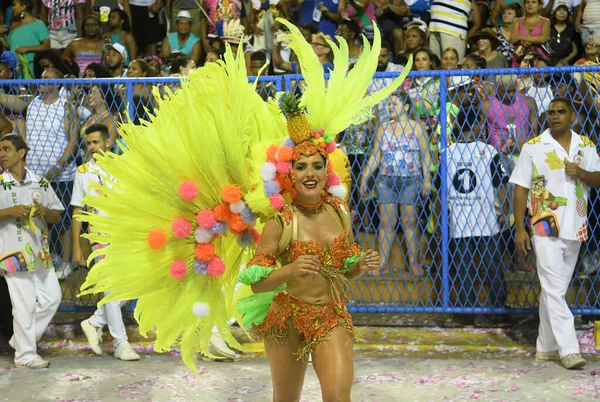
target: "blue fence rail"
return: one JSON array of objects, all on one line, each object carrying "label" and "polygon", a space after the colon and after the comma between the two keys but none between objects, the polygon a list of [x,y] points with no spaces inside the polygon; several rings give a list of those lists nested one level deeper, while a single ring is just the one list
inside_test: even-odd
[{"label": "blue fence rail", "polygon": [[[535,137],[547,127],[545,111],[551,98],[559,94],[572,100],[578,117],[574,130],[588,136],[597,144],[600,76],[600,67],[566,67],[540,70],[525,69],[417,72],[411,74],[398,91],[375,108],[371,120],[360,126],[354,126],[338,135],[338,142],[348,158],[349,200],[358,241],[365,247],[379,249],[387,260],[381,271],[352,283],[349,294],[351,312],[399,312],[532,313],[536,311],[540,288],[535,271],[535,255],[524,258],[518,255],[513,244],[512,188],[506,183],[524,140]],[[116,126],[128,115],[136,122],[149,117],[157,106],[151,88],[156,85],[162,96],[179,85],[179,79],[83,79],[44,81],[1,81],[0,110],[16,131],[26,136],[29,143],[28,168],[46,176],[72,140],[77,146],[59,176],[53,173],[48,176],[67,207],[72,190],[72,169],[87,159],[82,133],[89,124],[100,122],[108,125],[117,138]],[[597,191],[592,190],[587,212],[590,219],[590,238],[584,245],[567,297],[576,314],[600,314],[600,284],[595,273],[600,265]],[[62,311],[86,311],[95,309],[97,297],[75,298],[88,270],[82,267],[70,271],[70,220],[66,217],[53,231],[52,247],[63,290]],[[256,89],[265,100],[282,90],[301,92],[304,84],[300,75],[288,75],[281,77],[260,77]],[[397,73],[376,73],[370,91],[389,84]]]}]

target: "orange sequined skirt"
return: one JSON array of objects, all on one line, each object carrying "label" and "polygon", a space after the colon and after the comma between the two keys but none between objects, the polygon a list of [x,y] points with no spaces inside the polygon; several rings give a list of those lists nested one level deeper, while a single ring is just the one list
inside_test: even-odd
[{"label": "orange sequined skirt", "polygon": [[355,341],[356,339],[355,330],[343,299],[334,300],[326,304],[313,305],[307,303],[296,297],[282,291],[273,298],[273,303],[264,321],[254,328],[253,332],[264,341],[273,341],[280,346],[288,342],[288,332],[290,324],[298,330],[303,339],[298,351],[298,359],[302,359],[319,344],[326,340],[329,333],[338,326],[344,327]]}]

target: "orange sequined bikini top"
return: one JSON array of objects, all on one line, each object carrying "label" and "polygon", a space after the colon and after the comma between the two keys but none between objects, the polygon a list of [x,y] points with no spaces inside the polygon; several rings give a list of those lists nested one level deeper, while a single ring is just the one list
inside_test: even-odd
[{"label": "orange sequined bikini top", "polygon": [[343,269],[346,259],[360,252],[360,249],[356,243],[350,243],[346,232],[343,232],[335,238],[331,246],[328,250],[324,250],[319,242],[310,240],[308,241],[299,241],[293,238],[289,246],[289,260],[293,261],[302,255],[315,255],[319,257],[322,266],[331,266],[339,270]]}]

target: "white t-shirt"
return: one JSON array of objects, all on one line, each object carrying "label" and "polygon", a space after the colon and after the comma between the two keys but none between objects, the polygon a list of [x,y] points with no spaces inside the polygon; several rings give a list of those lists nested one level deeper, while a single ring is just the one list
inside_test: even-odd
[{"label": "white t-shirt", "polygon": [[[52,268],[52,259],[49,252],[48,231],[45,219],[37,217],[32,219],[39,231],[34,233],[24,227],[25,223],[23,218],[10,217],[0,222],[0,273],[7,272],[35,271],[36,261],[49,268]],[[34,199],[49,209],[63,211],[64,207],[47,180],[35,174],[26,168],[23,182],[19,184],[7,170],[0,177],[0,209],[4,209],[19,205],[34,205]]]},{"label": "white t-shirt", "polygon": [[[501,156],[493,146],[480,141],[466,143],[462,142],[455,143],[448,147],[446,183],[448,191],[447,197],[450,214],[450,220],[451,234],[453,238],[492,236],[500,232],[494,205],[497,198],[497,188],[508,181],[508,177],[503,166]],[[441,187],[441,179],[439,175],[436,181],[437,186]]]},{"label": "white t-shirt", "polygon": [[[79,166],[75,174],[75,178],[71,200],[71,206],[84,208],[86,206],[83,202],[84,198],[89,195],[96,196],[100,194],[94,189],[90,189],[90,185],[94,183],[102,185],[106,184],[103,177],[105,173],[103,169],[99,167],[94,159],[93,159],[88,162]],[[107,217],[107,215],[95,209],[94,212]]]},{"label": "white t-shirt", "polygon": [[588,187],[579,181],[566,175],[565,171],[564,158],[576,163],[583,169],[591,172],[600,171],[600,160],[595,145],[591,140],[572,131],[572,136],[569,153],[550,135],[550,130],[546,130],[541,135],[530,140],[522,148],[519,160],[510,178],[510,182],[530,190],[528,203],[531,217],[531,227],[533,235],[551,237],[557,237],[567,240],[574,240],[585,241],[588,237],[587,215],[588,193]]}]

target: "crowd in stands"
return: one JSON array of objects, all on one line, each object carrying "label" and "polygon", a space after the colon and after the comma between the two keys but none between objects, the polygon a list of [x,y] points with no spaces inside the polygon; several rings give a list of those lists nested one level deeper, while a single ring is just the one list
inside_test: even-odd
[{"label": "crowd in stands", "polygon": [[[440,224],[435,217],[439,207],[435,189],[444,181],[439,174],[441,132],[446,132],[448,145],[472,141],[481,142],[497,153],[486,154],[487,187],[477,191],[485,196],[486,204],[468,198],[459,206],[479,211],[476,220],[489,222],[484,230],[462,220],[458,208],[453,223],[467,225],[453,234],[504,237],[503,244],[510,244],[509,190],[502,190],[523,143],[547,129],[546,109],[554,96],[571,98],[579,119],[574,129],[598,142],[596,124],[599,107],[598,91],[600,72],[557,74],[502,75],[498,73],[462,74],[459,70],[501,69],[510,67],[589,66],[600,65],[600,0],[165,0],[0,0],[0,84],[0,133],[16,132],[26,137],[29,145],[28,168],[50,180],[58,195],[68,207],[76,166],[87,159],[82,142],[84,129],[99,122],[107,126],[116,144],[118,125],[127,109],[136,125],[151,114],[157,105],[151,86],[143,83],[59,86],[39,84],[25,87],[9,83],[15,79],[186,77],[192,69],[222,59],[227,43],[246,58],[249,76],[300,73],[296,57],[282,36],[287,28],[275,20],[281,17],[295,24],[310,43],[326,71],[332,67],[333,54],[329,41],[338,36],[349,42],[349,68],[362,52],[365,40],[372,40],[376,23],[383,37],[378,66],[380,72],[400,72],[412,55],[414,70],[425,74],[407,79],[397,93],[377,108],[374,119],[365,125],[352,127],[340,135],[339,142],[347,155],[354,184],[350,201],[358,230],[378,232],[384,263],[395,266],[390,260],[398,222],[406,234],[407,270],[414,276],[423,275],[427,268],[417,240],[428,232],[434,240]],[[52,236],[59,277],[66,277],[71,270],[68,244],[69,214],[65,212],[60,229]],[[445,76],[446,105],[440,105],[440,76],[427,76],[427,71],[457,70],[455,74]],[[265,99],[276,94],[272,81],[259,82],[258,90]],[[464,183],[453,181],[456,192],[448,195],[457,198]],[[373,81],[373,89],[391,81],[391,77]],[[445,110],[446,122],[441,121],[440,109]],[[592,216],[593,229],[599,227]],[[489,261],[500,259],[495,253]]]}]

